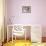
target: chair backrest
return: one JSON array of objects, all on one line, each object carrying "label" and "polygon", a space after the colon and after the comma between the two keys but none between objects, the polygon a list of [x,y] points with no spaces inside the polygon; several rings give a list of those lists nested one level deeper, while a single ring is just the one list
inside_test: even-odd
[{"label": "chair backrest", "polygon": [[13,29],[12,32],[13,30],[13,35],[17,36],[21,36],[24,35],[24,31],[25,32],[23,28],[23,26],[19,25],[14,25]]}]

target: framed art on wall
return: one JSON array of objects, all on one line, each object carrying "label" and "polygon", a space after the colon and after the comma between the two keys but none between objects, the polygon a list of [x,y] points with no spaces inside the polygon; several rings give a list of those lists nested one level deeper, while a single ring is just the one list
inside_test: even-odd
[{"label": "framed art on wall", "polygon": [[31,13],[31,6],[22,6],[22,13]]}]

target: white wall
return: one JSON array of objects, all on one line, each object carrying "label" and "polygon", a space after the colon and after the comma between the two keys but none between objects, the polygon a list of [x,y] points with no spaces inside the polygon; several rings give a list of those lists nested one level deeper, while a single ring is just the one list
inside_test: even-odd
[{"label": "white wall", "polygon": [[[9,16],[12,21],[12,24],[38,24],[42,25],[43,35],[44,36],[46,36],[46,32],[45,34],[46,30],[46,0],[7,0],[7,6],[8,10],[7,8],[8,12],[7,10],[8,14],[7,12],[8,17],[7,16],[8,20],[8,24],[11,24],[9,18],[8,19]],[[22,6],[29,6],[27,5],[31,6],[31,13],[22,13]]]}]

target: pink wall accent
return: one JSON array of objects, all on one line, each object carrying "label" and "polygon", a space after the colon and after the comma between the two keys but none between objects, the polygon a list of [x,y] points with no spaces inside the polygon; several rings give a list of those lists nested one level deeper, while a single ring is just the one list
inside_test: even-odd
[{"label": "pink wall accent", "polygon": [[[46,36],[46,0],[7,0],[7,9],[8,7],[7,12],[8,18],[7,16],[8,20],[8,24],[11,24],[8,17],[10,17],[11,21],[12,19],[12,24],[38,24],[42,25],[43,37]],[[31,6],[31,13],[22,13],[22,6],[29,6],[27,5]]]}]

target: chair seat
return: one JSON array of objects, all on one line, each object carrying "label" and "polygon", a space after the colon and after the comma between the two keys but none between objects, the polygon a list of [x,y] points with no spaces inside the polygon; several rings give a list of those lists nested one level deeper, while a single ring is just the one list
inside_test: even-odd
[{"label": "chair seat", "polygon": [[20,36],[24,35],[24,31],[13,31],[13,35]]}]

